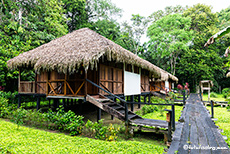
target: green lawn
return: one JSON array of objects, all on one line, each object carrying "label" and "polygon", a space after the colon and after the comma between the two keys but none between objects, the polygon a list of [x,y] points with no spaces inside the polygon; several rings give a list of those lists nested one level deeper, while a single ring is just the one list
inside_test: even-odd
[{"label": "green lawn", "polygon": [[[166,113],[168,112],[164,111],[163,112],[163,117],[161,113],[162,112],[156,111],[155,112],[149,113],[142,116],[143,118],[154,119],[162,120],[166,120]],[[183,111],[183,106],[179,106],[175,105],[175,121],[179,121],[178,120],[181,114],[182,109]],[[168,106],[167,105],[167,109],[171,109],[171,105],[170,107]]]},{"label": "green lawn", "polygon": [[54,154],[61,153],[101,153],[152,153],[163,153],[164,145],[157,145],[153,142],[147,141],[149,142],[133,141],[130,140],[126,141],[121,141],[111,142],[93,139],[79,136],[73,137],[60,133],[53,133],[46,131],[21,126],[17,130],[17,125],[13,123],[4,121],[5,120],[0,119],[0,153],[33,153],[56,153]]},{"label": "green lawn", "polygon": [[[230,147],[230,114],[229,110],[228,112],[226,108],[218,107],[214,107],[214,118],[216,118],[219,120],[215,121],[216,125],[217,125],[221,128],[219,129],[223,129],[224,131],[225,132],[221,133],[222,135],[227,136],[228,139],[226,141],[229,147]],[[211,114],[211,108],[209,105],[207,108],[210,112]]]},{"label": "green lawn", "polygon": [[[222,94],[217,94],[216,93],[217,97],[218,98],[210,97],[210,100],[219,101],[226,101],[226,100],[223,96]],[[204,101],[208,101],[208,94],[203,94],[203,99]]]}]

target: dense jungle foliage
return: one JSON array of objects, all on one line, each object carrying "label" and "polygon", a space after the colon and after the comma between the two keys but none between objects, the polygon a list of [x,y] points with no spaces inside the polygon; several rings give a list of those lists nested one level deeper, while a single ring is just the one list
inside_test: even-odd
[{"label": "dense jungle foliage", "polygon": [[[183,83],[188,82],[192,90],[194,91],[200,80],[208,79],[213,81],[215,86],[213,90],[217,92],[220,85],[222,89],[230,86],[229,79],[225,77],[227,70],[225,65],[229,59],[223,57],[224,51],[229,45],[229,34],[216,41],[214,44],[207,48],[202,47],[209,37],[229,25],[230,21],[229,15],[230,13],[230,6],[216,13],[212,11],[212,7],[202,4],[198,4],[190,7],[172,6],[166,8],[152,13],[149,17],[144,17],[138,14],[133,15],[129,22],[118,23],[117,19],[122,16],[122,10],[115,5],[109,0],[40,0],[36,1],[30,0],[26,1],[18,0],[2,0],[0,3],[0,45],[0,90],[11,91],[17,90],[17,85],[18,71],[7,70],[7,61],[21,53],[28,51],[61,36],[80,28],[87,27],[112,40],[123,47],[158,66],[170,72],[179,78],[179,83]],[[34,71],[22,72],[22,79],[33,80],[34,76]],[[141,37],[145,35],[146,31],[149,42],[141,42]]]}]

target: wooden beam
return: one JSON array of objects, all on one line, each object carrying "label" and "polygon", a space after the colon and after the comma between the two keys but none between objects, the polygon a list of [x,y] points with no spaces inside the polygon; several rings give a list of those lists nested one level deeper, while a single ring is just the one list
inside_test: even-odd
[{"label": "wooden beam", "polygon": [[65,82],[73,95],[75,95],[75,94],[68,82]]},{"label": "wooden beam", "polygon": [[48,84],[55,95],[57,95],[53,87],[50,83],[49,81]]},{"label": "wooden beam", "polygon": [[78,93],[85,83],[85,81],[83,81],[83,82],[78,89],[75,94],[76,96]]}]

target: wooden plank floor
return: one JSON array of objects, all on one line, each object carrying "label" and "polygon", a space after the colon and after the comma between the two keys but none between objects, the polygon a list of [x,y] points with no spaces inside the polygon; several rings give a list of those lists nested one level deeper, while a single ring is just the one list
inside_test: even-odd
[{"label": "wooden plank floor", "polygon": [[152,126],[162,128],[168,128],[168,122],[162,120],[148,119],[134,119],[136,120],[131,120],[131,123],[135,125],[144,126]]},{"label": "wooden plank floor", "polygon": [[[191,94],[187,100],[181,116],[182,121],[181,124],[177,124],[175,133],[173,135],[173,140],[170,147],[168,151],[168,154],[173,154],[178,151],[178,154],[200,154],[198,153],[205,154],[230,154],[230,151],[225,141],[220,133],[219,134],[218,128],[212,120],[210,115],[205,107],[202,102],[201,102],[198,94]],[[223,149],[218,149],[221,148]]]}]

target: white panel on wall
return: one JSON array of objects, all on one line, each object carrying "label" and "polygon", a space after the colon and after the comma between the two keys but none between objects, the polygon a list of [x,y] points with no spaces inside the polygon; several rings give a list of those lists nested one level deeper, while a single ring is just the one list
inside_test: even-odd
[{"label": "white panel on wall", "polygon": [[140,74],[133,73],[125,71],[124,74],[124,94],[125,96],[130,95],[134,95],[141,94],[141,88],[140,86],[141,78]]},{"label": "white panel on wall", "polygon": [[169,81],[165,81],[165,88],[168,89],[169,89]]}]

